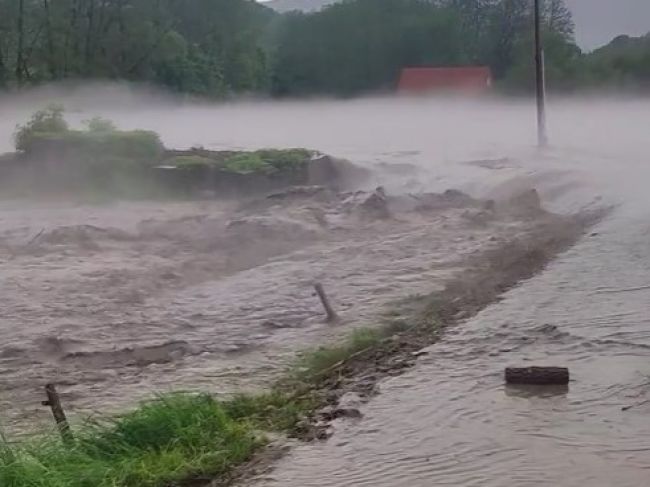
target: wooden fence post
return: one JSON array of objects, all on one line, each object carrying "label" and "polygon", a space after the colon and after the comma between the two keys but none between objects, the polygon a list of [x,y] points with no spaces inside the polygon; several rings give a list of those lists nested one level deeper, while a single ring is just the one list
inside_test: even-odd
[{"label": "wooden fence post", "polygon": [[41,403],[45,406],[49,406],[51,410],[64,443],[69,444],[74,443],[74,438],[64,411],[62,407],[58,393],[54,384],[47,384],[45,389],[48,400]]},{"label": "wooden fence post", "polygon": [[334,322],[339,320],[339,317],[333,309],[325,292],[323,286],[319,283],[314,284],[314,288],[326,312],[327,316],[327,322]]}]

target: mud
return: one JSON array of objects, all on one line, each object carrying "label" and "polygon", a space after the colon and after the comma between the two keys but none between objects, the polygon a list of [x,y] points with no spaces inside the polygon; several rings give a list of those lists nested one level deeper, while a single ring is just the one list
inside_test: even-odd
[{"label": "mud", "polygon": [[[34,425],[34,420],[48,421],[47,412],[39,408],[44,383],[56,381],[70,414],[78,419],[99,409],[106,413],[117,411],[157,391],[173,389],[204,389],[223,394],[263,386],[278,376],[299,350],[340,336],[352,327],[377,323],[387,305],[406,295],[440,289],[482,259],[484,254],[522,238],[536,238],[541,224],[558,225],[548,214],[536,208],[513,211],[514,203],[476,200],[458,191],[394,196],[384,190],[344,192],[317,186],[291,188],[256,200],[185,203],[122,203],[101,207],[4,203],[0,209],[0,248],[4,279],[1,284],[5,313],[1,326],[4,339],[0,346],[1,402],[5,422],[13,431]],[[316,279],[323,282],[343,322],[336,326],[327,325],[310,287]]]}]

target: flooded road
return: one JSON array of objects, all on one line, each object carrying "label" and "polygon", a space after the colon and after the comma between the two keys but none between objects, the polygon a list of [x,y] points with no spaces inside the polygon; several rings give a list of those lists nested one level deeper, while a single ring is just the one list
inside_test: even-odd
[{"label": "flooded road", "polygon": [[[337,422],[335,435],[326,443],[297,446],[273,471],[250,483],[255,486],[383,487],[404,486],[423,487],[432,485],[513,487],[547,485],[563,486],[636,487],[646,486],[650,477],[650,357],[650,208],[645,181],[650,174],[650,147],[647,143],[625,139],[639,127],[603,115],[602,119],[587,122],[593,130],[611,123],[612,133],[587,145],[586,133],[572,139],[569,126],[552,152],[518,162],[520,173],[543,189],[552,171],[551,180],[564,179],[563,168],[579,183],[566,192],[549,190],[546,195],[556,209],[577,208],[595,195],[618,207],[592,234],[549,266],[545,272],[507,293],[502,301],[487,308],[476,317],[448,331],[439,343],[430,347],[414,369],[402,376],[382,382],[379,395],[363,408],[364,419]],[[537,389],[504,387],[503,368],[514,365],[558,365],[570,367],[573,379],[568,389]],[[620,133],[626,141],[618,146]]]},{"label": "flooded road", "polygon": [[[98,113],[115,119],[120,126],[159,130],[170,147],[202,144],[210,148],[307,146],[378,169],[378,181],[394,192],[441,191],[453,186],[479,196],[531,184],[539,188],[545,202],[554,211],[571,212],[595,203],[619,205],[589,236],[539,274],[472,319],[451,330],[405,375],[382,382],[380,394],[364,407],[362,421],[337,423],[335,436],[326,443],[297,446],[272,472],[253,483],[258,486],[483,486],[514,487],[538,485],[642,487],[650,476],[650,274],[650,199],[646,190],[650,175],[650,101],[559,101],[550,109],[553,149],[543,155],[535,152],[533,104],[423,100],[363,100],[347,102],[233,104],[220,107],[191,107],[129,100],[109,105],[73,98],[67,104],[84,110],[79,119]],[[252,270],[224,271],[225,265],[190,247],[184,259],[174,259],[163,245],[120,251],[113,238],[105,264],[116,267],[111,277],[122,294],[112,296],[120,306],[91,305],[82,313],[66,314],[66,305],[88,298],[78,289],[110,289],[106,280],[81,265],[74,275],[77,254],[64,252],[54,268],[3,262],[4,289],[12,292],[14,309],[29,311],[55,288],[56,316],[49,310],[30,313],[32,329],[6,315],[3,334],[29,346],[5,351],[2,400],[5,411],[14,396],[38,405],[36,385],[24,395],[17,394],[25,379],[44,380],[53,369],[47,362],[25,375],[20,356],[53,344],[56,353],[72,354],[72,365],[55,369],[66,383],[67,398],[81,409],[91,410],[99,397],[117,405],[124,394],[132,397],[185,384],[218,390],[265,381],[269,363],[285,360],[296,347],[337,334],[323,327],[305,282],[330,275],[341,287],[332,292],[335,301],[342,300],[350,316],[371,319],[373,306],[402,295],[434,289],[455,262],[444,262],[445,255],[464,255],[491,238],[489,230],[472,241],[457,236],[467,230],[460,223],[441,232],[443,221],[430,220],[424,229],[419,223],[385,232],[381,240],[372,232],[334,243],[318,240],[317,251],[299,250]],[[101,224],[134,231],[139,220],[162,220],[209,214],[219,227],[219,207],[126,209],[114,223],[110,209],[99,221],[55,211],[3,209],[3,224],[14,229],[26,218],[32,236],[44,221]],[[537,391],[503,388],[502,368],[520,364],[565,365],[571,368],[573,380],[568,390]],[[155,347],[161,341],[173,345],[162,351],[174,359],[140,368],[119,367],[122,355],[83,353],[125,350],[136,340]],[[179,291],[171,283],[156,289],[135,264],[161,272],[170,271],[193,283]],[[10,130],[27,108],[13,106],[11,124],[2,117],[0,148],[8,146]],[[291,325],[271,332],[262,326],[269,310]],[[16,420],[35,417],[35,408],[21,406]],[[83,343],[53,341],[64,331]],[[99,335],[84,319],[105,325]],[[27,282],[8,279],[11,273],[28,277]],[[193,263],[189,277],[182,274],[187,262]],[[104,360],[118,360],[117,366],[106,367]],[[44,283],[44,271],[53,272]]]},{"label": "flooded road", "polygon": [[[452,330],[406,375],[382,383],[380,394],[363,409],[365,417],[360,422],[339,424],[333,439],[318,446],[298,446],[268,478],[254,485],[337,486],[531,486],[535,485],[639,487],[645,485],[650,474],[650,319],[646,310],[650,297],[650,231],[647,215],[619,215],[601,225],[597,235],[586,240],[553,264],[546,272],[509,293],[503,301],[485,310],[472,320]],[[503,386],[502,369],[509,365],[568,365],[573,377],[568,391],[507,388]]]}]

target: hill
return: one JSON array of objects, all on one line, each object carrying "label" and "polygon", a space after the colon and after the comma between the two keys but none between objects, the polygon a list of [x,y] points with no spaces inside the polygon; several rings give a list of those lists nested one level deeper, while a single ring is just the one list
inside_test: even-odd
[{"label": "hill", "polygon": [[340,0],[272,0],[266,3],[267,6],[279,12],[286,12],[298,10],[298,11],[309,12],[317,11],[328,5],[335,3]]}]

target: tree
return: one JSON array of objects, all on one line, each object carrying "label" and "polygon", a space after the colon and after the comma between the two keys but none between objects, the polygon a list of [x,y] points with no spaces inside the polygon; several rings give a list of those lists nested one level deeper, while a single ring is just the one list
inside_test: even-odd
[{"label": "tree", "polygon": [[457,13],[424,0],[358,0],[334,5],[316,14],[289,14],[280,35],[274,66],[273,90],[278,94],[300,94],[321,93],[350,95],[366,91],[393,89],[402,67],[416,65],[454,65],[463,63],[462,34]]},{"label": "tree", "polygon": [[568,40],[573,40],[575,30],[575,26],[571,12],[568,8],[563,0],[545,0],[543,14],[547,27],[550,32],[556,33],[561,35]]},{"label": "tree", "polygon": [[[442,66],[472,64],[489,65],[498,84],[514,89],[531,86],[532,48],[532,0],[349,0],[309,14],[291,13],[281,15],[253,0],[0,0],[0,87],[15,87],[62,79],[119,79],[156,84],[179,92],[218,97],[255,92],[285,95],[318,94],[352,95],[360,92],[392,89],[402,67],[416,65]],[[543,0],[546,57],[550,89],[602,85],[646,86],[650,77],[647,44],[619,39],[606,54],[583,55],[574,43],[574,23],[564,0]]]},{"label": "tree", "polygon": [[461,18],[465,42],[465,50],[469,59],[475,62],[478,62],[485,58],[485,43],[488,39],[490,20],[498,3],[498,0],[443,0],[440,5],[451,8],[458,12]]}]

